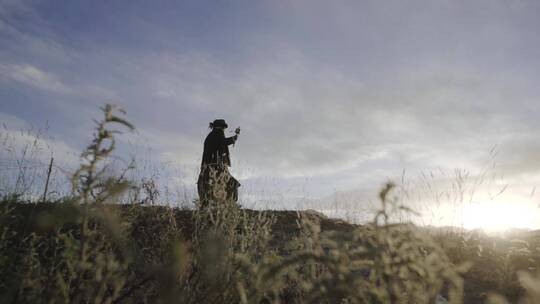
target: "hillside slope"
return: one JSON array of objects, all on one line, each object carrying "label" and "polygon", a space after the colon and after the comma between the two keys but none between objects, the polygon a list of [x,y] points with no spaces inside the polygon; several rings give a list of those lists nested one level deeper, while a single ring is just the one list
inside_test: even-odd
[{"label": "hillside slope", "polygon": [[[464,274],[465,282],[464,303],[482,303],[489,292],[495,291],[503,294],[511,300],[516,300],[522,293],[515,275],[516,271],[522,269],[534,270],[539,263],[537,249],[540,239],[538,232],[523,232],[506,237],[491,237],[479,232],[460,234],[433,230],[427,231],[446,252],[452,262],[459,264],[465,261],[471,262],[472,268]],[[156,206],[123,205],[104,205],[100,207],[104,214],[116,214],[115,221],[121,221],[130,235],[130,242],[141,244],[150,251],[161,246],[162,236],[169,235],[170,225],[175,225],[175,231],[179,232],[178,238],[187,244],[191,243],[195,227],[195,211]],[[48,203],[32,204],[3,202],[2,207],[4,211],[1,221],[3,231],[14,231],[20,241],[25,240],[31,235],[53,235],[58,227],[78,226],[77,213],[81,211],[70,204],[54,204]],[[287,244],[301,233],[302,229],[298,222],[299,217],[308,218],[320,226],[321,231],[343,233],[363,228],[337,219],[330,219],[323,215],[315,212],[279,211],[264,211],[244,210],[249,217],[257,217],[262,213],[273,218],[273,222],[271,226],[270,247],[284,253]]]}]

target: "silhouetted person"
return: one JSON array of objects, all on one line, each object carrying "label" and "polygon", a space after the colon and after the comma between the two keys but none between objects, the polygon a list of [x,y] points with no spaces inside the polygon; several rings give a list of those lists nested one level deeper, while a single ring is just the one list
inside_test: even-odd
[{"label": "silhouetted person", "polygon": [[225,137],[224,131],[228,126],[224,119],[217,119],[210,124],[211,132],[207,136],[204,142],[204,147],[201,165],[201,170],[197,183],[200,202],[200,207],[206,207],[211,201],[220,203],[226,200],[230,200],[236,202],[238,199],[238,188],[240,184],[235,178],[230,175],[228,168],[231,164],[229,150],[228,146],[235,143],[238,138],[239,129],[236,130],[236,135],[231,137]]}]

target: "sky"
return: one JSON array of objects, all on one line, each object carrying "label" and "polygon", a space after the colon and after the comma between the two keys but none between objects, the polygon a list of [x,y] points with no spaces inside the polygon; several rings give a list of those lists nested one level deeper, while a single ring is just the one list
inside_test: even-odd
[{"label": "sky", "polygon": [[231,127],[241,126],[242,134],[232,151],[233,173],[242,181],[244,194],[276,200],[279,207],[329,207],[338,201],[360,206],[374,197],[385,181],[405,179],[420,193],[427,174],[442,192],[449,192],[460,172],[467,172],[469,187],[480,176],[490,180],[479,187],[480,197],[471,200],[484,205],[498,187],[507,187],[500,203],[526,205],[530,213],[540,202],[535,188],[540,179],[540,85],[540,2],[524,0],[428,1],[70,1],[0,0],[0,121],[10,130],[48,124],[57,157],[65,161],[83,149],[91,136],[92,119],[99,117],[99,107],[106,103],[115,103],[127,111],[126,117],[136,126],[136,133],[129,136],[129,143],[168,168],[174,166],[183,172],[174,180],[192,187],[195,182],[209,121],[225,118]]}]

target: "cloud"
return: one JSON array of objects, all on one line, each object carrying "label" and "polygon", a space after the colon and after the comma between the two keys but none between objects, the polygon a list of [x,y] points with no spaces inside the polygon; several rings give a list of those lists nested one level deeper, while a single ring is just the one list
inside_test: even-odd
[{"label": "cloud", "polygon": [[72,90],[59,80],[55,75],[41,70],[29,64],[0,64],[0,79],[4,81],[12,81],[39,89],[56,93],[68,93]]},{"label": "cloud", "polygon": [[14,115],[13,115],[6,113],[0,112],[0,121],[2,122],[2,126],[6,131],[8,128],[18,130],[24,129],[29,127],[28,123],[25,121]]},{"label": "cloud", "polygon": [[501,172],[505,174],[506,177],[513,179],[517,179],[528,183],[533,182],[540,183],[540,156],[538,152],[540,149],[540,136],[536,132],[532,133],[524,133],[515,135],[507,140],[503,146],[499,147],[499,165]]},{"label": "cloud", "polygon": [[[124,55],[123,64],[116,67],[119,74],[129,76],[124,80],[120,79],[116,86],[119,96],[126,100],[125,105],[133,122],[143,130],[153,130],[147,141],[169,158],[176,158],[178,163],[198,164],[208,121],[221,117],[226,118],[232,126],[240,125],[244,128],[239,143],[233,150],[233,160],[253,168],[260,175],[288,177],[328,175],[352,168],[371,168],[370,163],[395,160],[396,172],[407,166],[475,166],[493,145],[502,143],[514,133],[519,132],[529,101],[519,86],[514,82],[475,70],[445,65],[427,66],[422,70],[397,72],[382,82],[355,78],[339,70],[315,65],[310,59],[292,51],[292,55],[249,64],[239,69],[233,69],[212,56],[162,53],[133,58]],[[463,157],[463,151],[467,151],[467,157]]]},{"label": "cloud", "polygon": [[[47,125],[40,127],[33,125],[28,122],[9,114],[0,112],[0,119],[2,123],[0,130],[0,158],[7,159],[14,161],[25,157],[32,158],[32,161],[36,161],[45,164],[50,160],[50,157],[55,157],[58,164],[68,169],[73,169],[79,162],[80,151],[73,147],[65,141],[54,138],[49,133],[49,126]],[[33,155],[25,155],[25,151]]]},{"label": "cloud", "polygon": [[[115,100],[128,110],[128,119],[136,125],[143,142],[153,148],[153,155],[161,161],[191,168],[198,165],[208,122],[216,118],[226,118],[231,127],[242,126],[241,139],[232,150],[235,173],[253,181],[272,178],[301,189],[303,179],[309,178],[313,192],[321,195],[354,188],[373,189],[386,179],[407,170],[460,167],[475,170],[484,163],[488,151],[497,144],[515,155],[500,153],[506,170],[514,175],[536,167],[535,146],[525,143],[538,141],[538,91],[536,81],[538,62],[529,50],[535,50],[539,44],[534,32],[538,21],[533,10],[514,6],[507,10],[502,2],[473,4],[475,9],[455,3],[426,5],[393,3],[384,5],[369,1],[358,4],[329,5],[325,2],[272,5],[245,18],[233,10],[216,10],[213,21],[201,29],[198,22],[188,18],[164,18],[148,15],[136,6],[129,6],[130,13],[102,17],[108,22],[83,24],[104,8],[88,11],[87,19],[47,20],[47,11],[27,9],[23,22],[12,16],[0,24],[3,39],[15,46],[0,52],[6,63],[0,65],[0,80],[39,89],[30,94],[47,108],[41,117],[73,120],[58,133],[70,134],[89,125],[79,123],[99,114],[96,109],[104,102]],[[76,16],[81,8],[75,4],[65,11],[54,11],[62,16]],[[524,133],[531,135],[520,143],[512,139]],[[106,25],[112,18],[117,26],[113,32]],[[65,95],[54,99],[43,92]],[[134,32],[141,40],[131,41]],[[24,88],[11,88],[20,93]]]},{"label": "cloud", "polygon": [[[267,62],[233,73],[218,64],[202,64],[179,58],[175,60],[168,59],[166,65],[159,60],[153,64],[160,70],[145,69],[150,82],[145,84],[145,90],[151,92],[171,92],[165,96],[157,94],[154,105],[162,104],[169,111],[181,113],[180,109],[192,111],[202,118],[198,123],[201,132],[206,124],[204,116],[209,120],[219,117],[227,118],[231,124],[240,124],[245,128],[237,148],[240,158],[252,163],[266,173],[286,176],[335,172],[365,162],[386,150],[394,151],[412,145],[425,154],[454,152],[468,145],[470,150],[484,145],[486,150],[499,141],[496,132],[498,124],[511,125],[514,119],[505,110],[505,101],[496,96],[508,89],[493,92],[492,87],[500,87],[500,81],[472,73],[440,70],[429,75],[421,75],[413,79],[407,75],[392,77],[392,87],[375,83],[367,85],[364,81],[357,80],[330,69],[309,69],[311,63],[298,61],[279,63]],[[475,143],[470,140],[481,137],[484,143]],[[481,99],[490,98],[489,106]],[[188,78],[191,73],[185,71],[195,71],[195,76]],[[185,140],[198,141],[194,136]],[[433,149],[433,145],[438,145],[438,151]]]}]

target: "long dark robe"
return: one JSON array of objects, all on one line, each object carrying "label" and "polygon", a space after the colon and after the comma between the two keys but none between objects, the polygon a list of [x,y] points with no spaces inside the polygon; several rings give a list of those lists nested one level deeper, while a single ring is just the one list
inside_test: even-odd
[{"label": "long dark robe", "polygon": [[229,173],[228,168],[231,164],[228,146],[234,143],[236,138],[232,137],[226,138],[222,129],[213,129],[208,135],[205,140],[200,172],[197,184],[198,188],[199,199],[201,207],[206,207],[211,202],[216,202],[231,201],[236,202],[238,199],[238,188],[241,184]]}]

